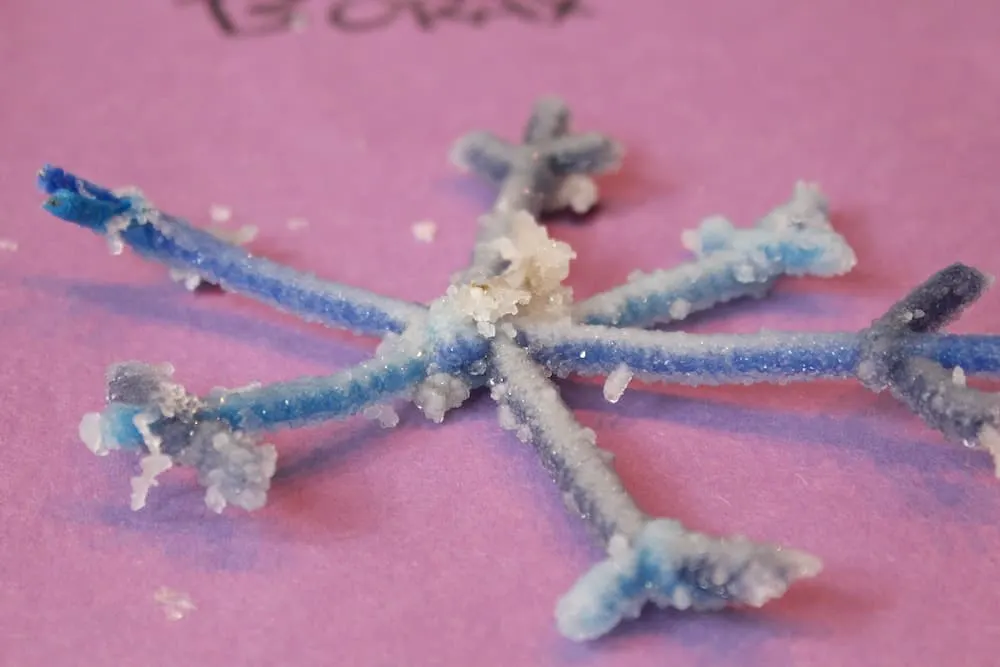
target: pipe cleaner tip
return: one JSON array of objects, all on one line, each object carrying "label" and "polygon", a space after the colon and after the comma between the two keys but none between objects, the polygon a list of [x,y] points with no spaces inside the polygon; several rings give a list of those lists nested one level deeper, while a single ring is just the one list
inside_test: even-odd
[{"label": "pipe cleaner tip", "polygon": [[168,364],[155,365],[131,361],[111,365],[106,374],[108,404],[103,412],[86,414],[80,422],[79,436],[93,453],[102,456],[115,449],[126,449],[142,453],[139,474],[131,480],[133,510],[144,508],[149,491],[158,484],[156,477],[176,466],[190,466],[197,470],[200,483],[206,488],[205,502],[214,512],[221,512],[228,503],[249,510],[264,507],[271,480],[276,470],[277,452],[271,444],[259,444],[253,436],[222,421],[204,415],[203,402],[171,379],[173,368]]},{"label": "pipe cleaner tip", "polygon": [[954,263],[936,273],[914,289],[899,302],[889,309],[880,321],[886,324],[902,317],[903,322],[894,324],[901,330],[916,333],[922,333],[939,329],[981,297],[989,287],[991,280],[986,274],[973,267],[960,263]]},{"label": "pipe cleaner tip", "polygon": [[73,191],[83,196],[114,203],[121,201],[121,198],[109,190],[81,178],[62,168],[47,163],[37,173],[37,184],[40,190],[48,194],[53,194],[61,190]]},{"label": "pipe cleaner tip", "polygon": [[68,189],[75,189],[77,180],[61,168],[46,163],[36,174],[36,182],[39,189],[47,194],[51,194],[59,190]]},{"label": "pipe cleaner tip", "polygon": [[688,532],[676,521],[660,519],[648,523],[632,545],[611,549],[611,556],[587,572],[557,604],[556,618],[559,631],[568,638],[579,641],[597,638],[613,629],[623,620],[638,617],[643,607],[651,602],[661,608],[690,609],[701,611],[718,610],[731,605],[761,606],[768,601],[782,596],[794,581],[815,576],[822,570],[822,562],[814,556],[800,551],[752,542],[744,538],[714,538],[701,534]]},{"label": "pipe cleaner tip", "polygon": [[48,195],[41,207],[57,218],[99,231],[103,231],[110,220],[123,213],[130,207],[131,203],[127,198],[120,197],[109,190],[84,180],[58,167],[46,165],[37,173],[37,183],[40,190]]},{"label": "pipe cleaner tip", "polygon": [[942,289],[946,288],[968,292],[981,288],[987,281],[986,275],[974,267],[961,262],[954,262],[929,277],[922,285],[927,286],[938,286]]},{"label": "pipe cleaner tip", "polygon": [[941,275],[947,288],[967,298],[971,301],[979,297],[992,285],[993,277],[975,267],[960,262],[956,262],[942,271]]}]

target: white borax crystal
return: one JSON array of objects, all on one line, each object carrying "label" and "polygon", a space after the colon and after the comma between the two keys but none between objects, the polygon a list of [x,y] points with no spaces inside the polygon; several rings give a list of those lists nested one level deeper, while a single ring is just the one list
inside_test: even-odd
[{"label": "white borax crystal", "polygon": [[673,302],[669,308],[669,316],[675,320],[681,320],[686,318],[692,311],[692,304],[688,301],[684,299],[678,299]]},{"label": "white borax crystal", "polygon": [[599,192],[595,181],[587,175],[581,174],[572,174],[564,178],[550,199],[546,204],[545,209],[549,211],[556,211],[568,208],[580,215],[588,212],[595,206],[599,199]]},{"label": "white borax crystal", "polygon": [[509,406],[503,402],[498,405],[498,421],[501,428],[510,431],[516,431],[519,427],[519,423],[515,415]]},{"label": "white borax crystal", "polygon": [[514,214],[511,223],[510,236],[497,240],[501,245],[501,255],[511,263],[505,274],[520,285],[528,286],[533,295],[548,293],[558,288],[563,280],[568,277],[570,261],[575,258],[575,253],[568,244],[549,238],[546,228],[538,224],[534,217],[525,210]]},{"label": "white borax crystal", "polygon": [[990,452],[994,460],[995,470],[995,475],[1000,479],[1000,433],[993,426],[987,425],[982,427],[979,434],[979,443]]},{"label": "white borax crystal", "polygon": [[158,485],[157,476],[173,467],[173,462],[169,456],[158,453],[152,453],[140,459],[140,475],[132,478],[131,483],[132,490],[131,503],[131,510],[137,511],[145,507],[148,494],[151,488]]},{"label": "white borax crystal", "polygon": [[411,227],[411,231],[414,238],[419,241],[425,243],[432,243],[435,237],[437,229],[437,224],[432,221],[426,220],[414,223]]},{"label": "white borax crystal", "polygon": [[92,412],[84,415],[81,420],[79,427],[79,437],[91,452],[98,456],[105,456],[109,453],[111,449],[117,449],[117,444],[107,441],[103,433],[103,419],[100,413]]},{"label": "white borax crystal", "polygon": [[277,452],[274,446],[269,444],[256,444],[252,437],[242,432],[221,431],[211,435],[206,444],[202,438],[191,447],[208,445],[198,466],[200,479],[206,489],[205,504],[218,514],[230,503],[249,511],[259,509],[265,505],[271,480],[276,470]]},{"label": "white borax crystal", "polygon": [[459,406],[467,400],[471,392],[469,385],[460,379],[448,374],[441,373],[430,376],[415,388],[413,396],[413,401],[426,417],[436,423],[441,423],[447,411]]},{"label": "white borax crystal", "polygon": [[125,246],[120,234],[130,225],[130,219],[124,215],[119,215],[111,219],[105,226],[105,235],[109,251],[113,255],[121,255]]},{"label": "white borax crystal", "polygon": [[196,607],[188,594],[162,586],[154,592],[153,599],[162,609],[167,619],[171,621],[181,620],[192,611],[196,610]]},{"label": "white borax crystal", "polygon": [[702,250],[701,236],[698,230],[694,229],[690,229],[688,230],[684,230],[681,235],[681,243],[684,248],[697,255],[701,254]]},{"label": "white borax crystal", "polygon": [[363,412],[363,416],[369,419],[377,421],[383,428],[392,428],[399,424],[399,418],[398,414],[392,406],[388,405],[376,405],[367,407]]},{"label": "white borax crystal", "polygon": [[[488,247],[507,263],[502,273],[484,280],[449,287],[444,300],[452,311],[473,321],[480,335],[489,338],[496,337],[500,320],[523,315],[542,316],[547,318],[565,316],[571,302],[571,291],[562,285],[569,272],[569,262],[576,256],[568,244],[550,239],[545,228],[538,224],[529,212],[520,211],[509,214],[507,235],[499,237],[489,243]],[[503,327],[504,331],[511,335],[510,327]]]},{"label": "white borax crystal", "polygon": [[198,274],[184,270],[176,269],[169,269],[168,274],[172,281],[182,284],[186,290],[193,292],[201,285],[202,281]]},{"label": "white borax crystal", "polygon": [[516,313],[519,306],[527,303],[532,296],[529,292],[502,284],[498,280],[485,283],[449,287],[448,296],[459,312],[473,320],[480,334],[488,338],[493,338],[496,334],[496,322],[502,318]]},{"label": "white borax crystal", "polygon": [[607,376],[603,389],[604,399],[611,403],[617,403],[623,395],[633,377],[633,372],[627,365],[621,364]]},{"label": "white borax crystal", "polygon": [[966,374],[962,368],[957,366],[953,369],[952,376],[952,382],[957,386],[966,386],[967,382]]},{"label": "white borax crystal", "polygon": [[159,419],[159,415],[144,412],[136,414],[132,421],[137,430],[141,436],[150,453],[154,455],[161,453],[162,438],[151,432],[150,426]]},{"label": "white borax crystal", "polygon": [[212,204],[209,209],[209,214],[212,221],[216,223],[224,223],[229,221],[232,217],[232,209],[228,206],[220,204]]}]

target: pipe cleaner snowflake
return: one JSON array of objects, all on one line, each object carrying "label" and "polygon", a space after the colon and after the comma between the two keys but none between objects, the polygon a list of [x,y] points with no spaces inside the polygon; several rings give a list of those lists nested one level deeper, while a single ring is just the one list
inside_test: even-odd
[{"label": "pipe cleaner snowflake", "polygon": [[827,203],[815,185],[797,183],[790,199],[744,230],[717,216],[682,237],[694,260],[674,268],[634,276],[625,284],[577,303],[565,283],[574,252],[566,243],[551,239],[536,217],[547,211],[565,208],[586,212],[598,200],[593,175],[618,167],[621,147],[601,134],[570,134],[568,108],[554,97],[537,102],[520,144],[511,144],[483,131],[468,135],[455,144],[452,161],[495,184],[500,191],[493,210],[482,216],[470,266],[454,276],[444,295],[426,307],[331,282],[280,265],[158,210],[136,189],[112,192],[50,165],[38,174],[48,212],[104,235],[116,254],[126,246],[164,265],[190,288],[202,281],[254,298],[310,321],[383,338],[373,359],[338,373],[194,396],[171,379],[172,368],[126,361],[108,369],[106,409],[82,418],[81,439],[98,456],[118,449],[141,453],[140,474],[132,480],[132,507],[141,508],[158,475],[176,465],[194,466],[205,489],[205,503],[216,512],[231,504],[250,510],[263,506],[276,464],[276,448],[258,441],[260,432],[364,414],[392,427],[398,421],[390,402],[406,397],[437,423],[478,389],[487,388],[498,407],[499,424],[533,447],[556,483],[568,508],[588,525],[608,554],[557,603],[556,618],[560,632],[576,641],[598,637],[651,603],[679,609],[714,610],[735,604],[757,606],[782,595],[793,581],[818,574],[822,564],[814,555],[736,537],[718,538],[690,531],[675,520],[648,516],[634,503],[591,430],[579,425],[550,376],[605,374],[605,397],[615,403],[632,379],[697,384],[777,382],[856,377],[875,392],[887,388],[927,422],[949,436],[999,453],[1000,406],[994,397],[964,386],[965,374],[1000,371],[1000,337],[932,334],[986,289],[987,277],[961,264],[942,270],[863,332],[700,335],[647,329],[732,299],[765,293],[780,276],[837,276],[853,268],[855,253],[830,223]]}]

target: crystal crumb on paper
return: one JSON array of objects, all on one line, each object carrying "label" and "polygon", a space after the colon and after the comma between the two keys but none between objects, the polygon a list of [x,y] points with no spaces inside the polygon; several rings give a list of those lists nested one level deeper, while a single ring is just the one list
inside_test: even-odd
[{"label": "crystal crumb on paper", "polygon": [[167,620],[174,621],[182,620],[197,608],[188,594],[162,586],[155,591],[153,597],[154,601],[160,606]]}]

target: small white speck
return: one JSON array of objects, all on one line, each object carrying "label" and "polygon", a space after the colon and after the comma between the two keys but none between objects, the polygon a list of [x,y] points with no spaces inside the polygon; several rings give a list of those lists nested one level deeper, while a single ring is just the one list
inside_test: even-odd
[{"label": "small white speck", "polygon": [[632,379],[633,374],[630,368],[626,364],[621,364],[608,375],[604,384],[603,393],[605,400],[611,403],[616,403],[620,400]]},{"label": "small white speck", "polygon": [[681,239],[681,243],[684,248],[695,254],[701,254],[702,248],[701,237],[697,230],[686,230],[682,232]]},{"label": "small white speck", "polygon": [[221,239],[237,245],[244,245],[252,241],[258,235],[258,228],[253,225],[245,225],[235,230],[212,228],[207,229],[208,232]]},{"label": "small white speck", "polygon": [[412,234],[416,240],[426,243],[431,243],[435,237],[437,229],[437,225],[432,221],[427,220],[414,223],[411,228]]},{"label": "small white speck", "polygon": [[153,593],[153,600],[160,605],[167,619],[171,621],[181,620],[192,611],[196,610],[196,607],[188,594],[163,586]]},{"label": "small white speck", "polygon": [[293,231],[301,230],[306,228],[309,224],[308,220],[301,218],[296,218],[289,218],[286,223],[287,228]]},{"label": "small white speck", "polygon": [[18,242],[9,239],[0,238],[0,250],[4,251],[13,252],[18,251]]},{"label": "small white speck", "polygon": [[230,207],[219,204],[213,204],[209,210],[209,214],[212,221],[218,223],[224,223],[229,221],[232,217],[232,211]]}]

